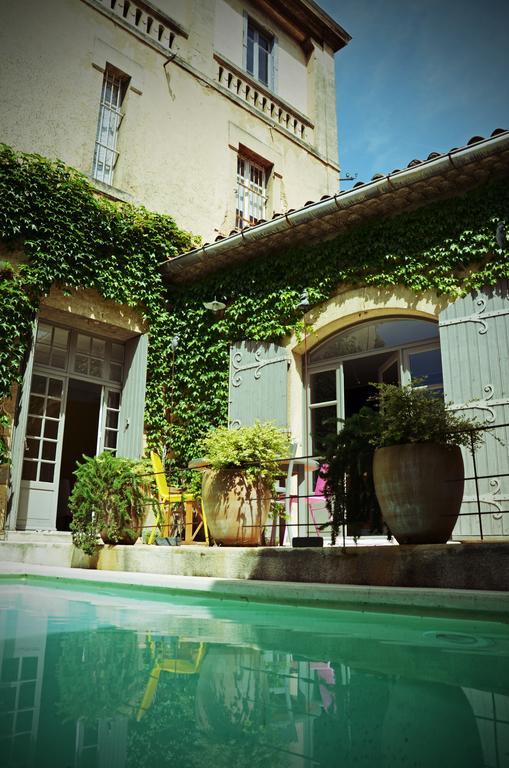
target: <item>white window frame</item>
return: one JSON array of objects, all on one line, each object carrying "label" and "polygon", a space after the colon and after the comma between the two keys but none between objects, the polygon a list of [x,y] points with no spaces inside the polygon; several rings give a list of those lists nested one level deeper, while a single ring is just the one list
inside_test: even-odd
[{"label": "white window frame", "polygon": [[240,152],[237,157],[236,216],[235,226],[239,229],[255,225],[258,221],[266,219],[266,213],[268,197],[267,193],[268,169],[259,163],[255,162]]},{"label": "white window frame", "polygon": [[102,87],[94,153],[92,175],[94,179],[111,186],[113,182],[115,168],[120,153],[117,148],[119,131],[124,115],[122,107],[129,80],[128,76],[107,64],[104,74]]},{"label": "white window frame", "polygon": [[[254,19],[246,13],[244,15],[244,68],[246,72],[268,89],[275,91],[275,77],[276,65],[275,63],[276,39],[275,35],[261,25]],[[260,49],[266,49],[261,44],[261,38],[266,40],[268,44],[267,55],[267,82],[260,77],[259,59]],[[248,63],[249,49],[252,45],[252,60],[253,64],[252,69],[248,69]],[[249,35],[250,31],[252,31],[252,36]]]}]

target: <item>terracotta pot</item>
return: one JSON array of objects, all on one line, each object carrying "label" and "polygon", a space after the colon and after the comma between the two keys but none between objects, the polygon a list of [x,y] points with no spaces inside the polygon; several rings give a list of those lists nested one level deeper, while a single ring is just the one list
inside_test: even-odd
[{"label": "terracotta pot", "polygon": [[210,533],[216,543],[231,546],[256,546],[260,544],[262,532],[269,512],[271,500],[271,490],[263,481],[255,485],[247,482],[244,473],[234,470],[205,470],[203,474],[202,487],[202,500]]},{"label": "terracotta pot", "polygon": [[399,544],[445,543],[449,539],[457,520],[463,498],[464,482],[464,469],[460,447],[426,443],[415,443],[382,448],[375,451],[373,466],[374,486],[384,519]]},{"label": "terracotta pot", "polygon": [[135,532],[133,535],[126,530],[120,532],[118,538],[115,540],[109,537],[106,529],[102,529],[100,532],[100,536],[104,544],[113,545],[119,544],[122,545],[134,545],[139,537],[142,524],[135,512],[131,511],[131,527]]}]

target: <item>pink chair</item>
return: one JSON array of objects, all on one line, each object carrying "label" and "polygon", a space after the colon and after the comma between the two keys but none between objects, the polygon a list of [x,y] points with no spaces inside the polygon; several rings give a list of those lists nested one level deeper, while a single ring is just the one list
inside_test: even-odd
[{"label": "pink chair", "polygon": [[313,522],[316,532],[318,536],[322,535],[322,532],[317,524],[314,512],[314,508],[326,505],[327,497],[325,493],[326,485],[326,480],[320,475],[329,469],[329,464],[323,464],[319,467],[319,471],[312,497],[308,497],[307,501],[309,512]]}]

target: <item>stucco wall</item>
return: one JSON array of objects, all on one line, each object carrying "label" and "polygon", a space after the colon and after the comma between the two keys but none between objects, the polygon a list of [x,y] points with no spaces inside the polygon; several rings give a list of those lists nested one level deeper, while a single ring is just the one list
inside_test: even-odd
[{"label": "stucco wall", "polygon": [[[278,31],[280,95],[313,120],[315,149],[307,148],[257,115],[254,109],[226,96],[214,86],[219,67],[213,57],[214,37],[226,57],[238,60],[242,34],[225,34],[226,26],[218,21],[227,8],[233,25],[242,23],[242,4],[232,0],[232,7],[223,0],[169,0],[161,5],[190,32],[188,38],[177,34],[174,48],[179,56],[173,61],[82,0],[21,0],[4,8],[0,39],[2,58],[0,78],[3,106],[0,116],[0,140],[21,150],[58,158],[90,175],[92,167],[104,66],[109,63],[132,77],[123,106],[125,114],[118,136],[119,158],[112,184],[128,198],[151,209],[174,215],[179,225],[210,240],[219,233],[228,233],[234,224],[235,154],[239,147],[230,144],[229,125],[234,124],[243,130],[248,144],[257,142],[279,158],[271,179],[281,178],[281,192],[270,189],[268,217],[276,210],[301,207],[306,201],[337,191],[337,146],[335,135],[334,75],[332,53],[316,49],[306,70],[304,55],[295,42]],[[189,69],[193,67],[204,75],[202,79]]]}]

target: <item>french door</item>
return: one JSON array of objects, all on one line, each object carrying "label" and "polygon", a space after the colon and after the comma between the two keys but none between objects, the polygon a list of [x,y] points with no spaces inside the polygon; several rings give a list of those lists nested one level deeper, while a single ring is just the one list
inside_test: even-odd
[{"label": "french door", "polygon": [[[94,336],[40,322],[37,331],[25,433],[17,521],[18,529],[55,529],[57,522],[57,507],[65,506],[72,488],[74,467],[83,454],[94,455],[106,450],[116,453],[119,427],[124,350],[123,345]],[[83,444],[79,444],[81,432]]]}]

